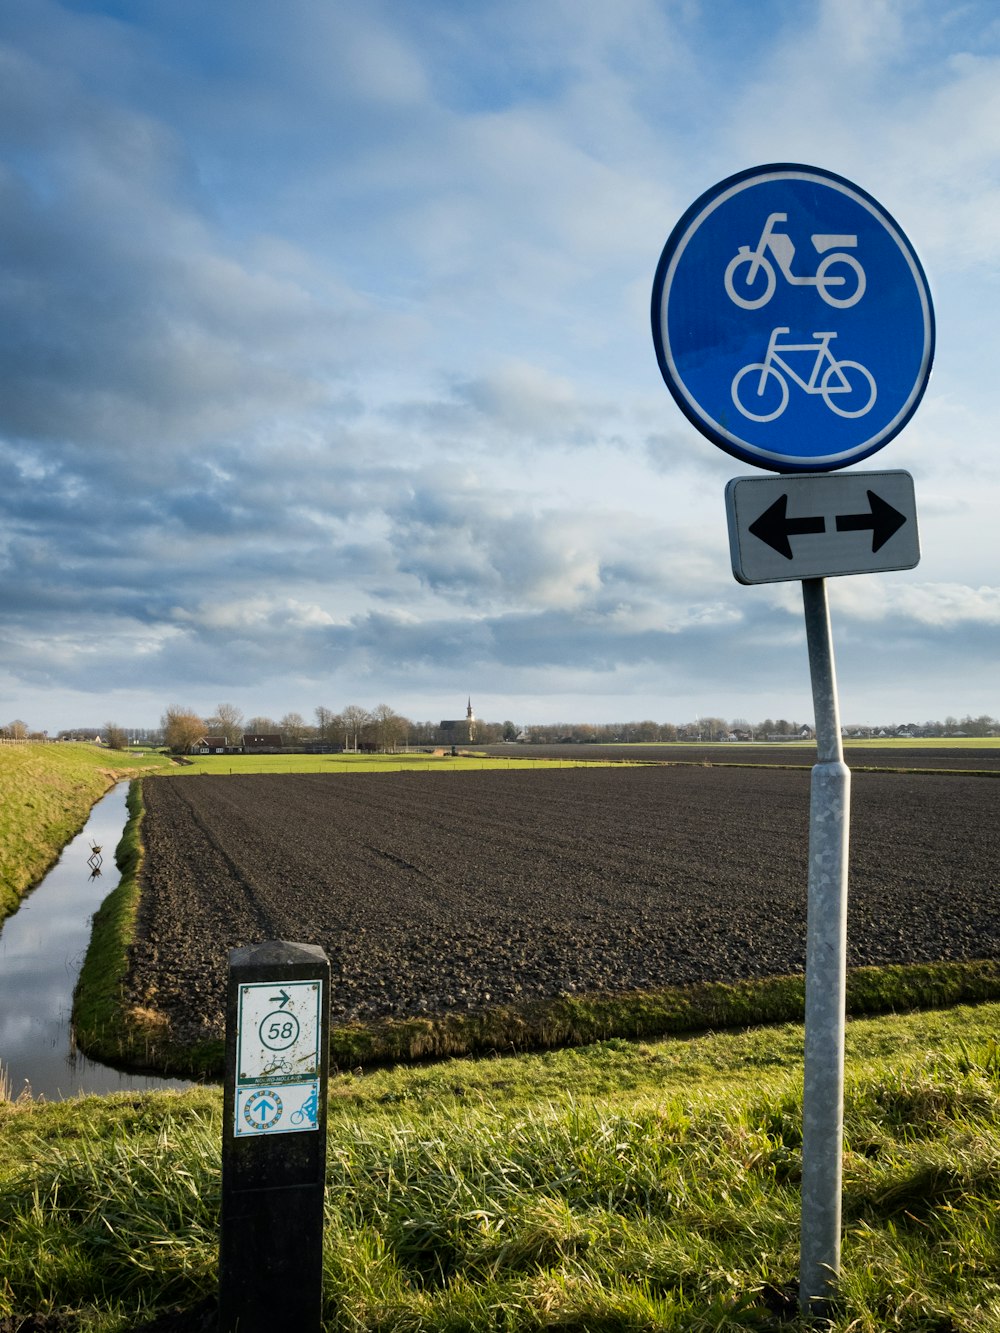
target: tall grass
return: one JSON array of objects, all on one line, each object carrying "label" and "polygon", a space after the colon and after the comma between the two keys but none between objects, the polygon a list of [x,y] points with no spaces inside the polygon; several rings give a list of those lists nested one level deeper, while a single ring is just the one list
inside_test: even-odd
[{"label": "tall grass", "polygon": [[[339,1077],[331,1082],[323,1289],[326,1328],[351,1333],[496,1333],[762,1329],[774,1332],[807,1328],[796,1309],[801,1137],[801,1028],[782,1028],[642,1045],[617,1041],[580,1050]],[[848,1035],[843,1276],[828,1328],[837,1333],[979,1333],[1000,1328],[1000,1060],[995,1036],[1000,1006],[851,1023]],[[221,1097],[199,1091],[0,1108],[0,1318],[59,1313],[81,1330],[123,1330],[165,1308],[206,1311],[216,1284]]]}]

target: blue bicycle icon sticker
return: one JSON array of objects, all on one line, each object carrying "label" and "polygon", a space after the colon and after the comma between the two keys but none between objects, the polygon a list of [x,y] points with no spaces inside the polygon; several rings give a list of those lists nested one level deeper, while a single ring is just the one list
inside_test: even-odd
[{"label": "blue bicycle icon sticker", "polygon": [[300,1108],[291,1113],[290,1120],[292,1124],[297,1125],[307,1123],[315,1127],[317,1117],[318,1105],[318,1088],[314,1088]]},{"label": "blue bicycle icon sticker", "polygon": [[[837,335],[833,332],[815,332],[811,343],[778,342],[779,337],[790,333],[790,327],[779,326],[772,329],[764,361],[747,364],[739,370],[732,381],[731,394],[734,404],[745,417],[756,422],[772,422],[785,411],[789,401],[789,381],[799,386],[808,395],[820,395],[828,408],[838,416],[852,418],[864,416],[874,405],[877,395],[875,380],[868,369],[858,361],[835,359],[829,345]],[[789,354],[816,353],[808,378],[803,378],[785,357]]]}]

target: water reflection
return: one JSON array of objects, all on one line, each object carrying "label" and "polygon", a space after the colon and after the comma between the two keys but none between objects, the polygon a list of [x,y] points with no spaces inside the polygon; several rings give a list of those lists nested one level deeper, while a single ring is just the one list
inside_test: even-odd
[{"label": "water reflection", "polygon": [[112,855],[104,861],[102,849],[116,847],[127,818],[127,783],[121,783],[96,804],[83,831],[65,848],[59,861],[0,930],[0,1058],[14,1097],[28,1084],[33,1095],[58,1100],[79,1093],[182,1088],[185,1082],[122,1073],[90,1060],[76,1050],[71,1029],[72,994],[90,936],[91,917],[105,897],[117,886],[119,875]]}]

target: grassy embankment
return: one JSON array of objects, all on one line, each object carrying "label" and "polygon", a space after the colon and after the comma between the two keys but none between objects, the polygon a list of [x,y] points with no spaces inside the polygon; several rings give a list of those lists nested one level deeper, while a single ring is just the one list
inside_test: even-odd
[{"label": "grassy embankment", "polygon": [[85,825],[91,807],[117,780],[167,766],[161,755],[143,756],[99,749],[91,744],[57,744],[0,745],[0,922],[18,907],[23,895],[41,879],[67,843]]},{"label": "grassy embankment", "polygon": [[[756,1024],[800,1021],[804,1013],[804,977],[785,976],[624,994],[565,995],[548,1000],[496,1007],[479,1013],[391,1019],[334,1026],[331,1032],[331,1063],[343,1070],[397,1061],[577,1046],[616,1037],[640,1039]],[[96,915],[92,939],[80,977],[74,1013],[78,1043],[90,1055],[110,1063],[150,1068],[166,1073],[199,1077],[222,1077],[224,1053],[221,1037],[189,1048],[172,1042],[165,1018],[152,1009],[124,1009],[120,997],[139,894],[138,875],[141,863],[141,787],[134,783],[129,796],[130,820],[116,855],[123,879]],[[853,969],[848,975],[847,1012],[857,1016],[1000,999],[1000,962],[992,960]]]},{"label": "grassy embankment", "polygon": [[90,940],[74,993],[73,1020],[77,1045],[91,1058],[125,1068],[144,1068],[166,1073],[182,1072],[195,1077],[222,1077],[225,1046],[221,1040],[180,1048],[171,1043],[163,1018],[155,1010],[127,1007],[123,1002],[123,984],[128,964],[128,950],[133,940],[140,893],[139,878],[142,862],[141,824],[144,812],[140,783],[132,782],[127,799],[129,818],[114,856],[121,874],[117,887],[109,893],[94,916]]},{"label": "grassy embankment", "polygon": [[[331,1081],[324,1274],[325,1327],[345,1333],[539,1333],[693,1333],[744,1328],[790,1333],[808,1326],[794,1312],[800,1202],[801,1028],[790,1026],[641,1045],[617,1041],[574,1050],[342,1076]],[[1000,1050],[996,1042],[1000,1005],[853,1022],[848,1029],[843,1275],[829,1333],[995,1333],[1000,1327]],[[46,1330],[116,1333],[171,1308],[207,1317],[216,1285],[222,1095],[201,1088],[186,1094],[121,1095],[53,1104],[0,1105],[0,1318],[47,1314]]]}]

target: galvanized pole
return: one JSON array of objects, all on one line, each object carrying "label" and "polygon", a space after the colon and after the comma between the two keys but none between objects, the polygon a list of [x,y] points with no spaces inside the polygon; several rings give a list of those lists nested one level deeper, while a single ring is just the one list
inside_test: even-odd
[{"label": "galvanized pole", "polygon": [[800,1305],[804,1312],[820,1313],[834,1290],[840,1272],[848,860],[850,791],[850,774],[843,757],[832,640],[825,580],[819,577],[802,581],[805,621],[816,724],[817,762],[812,770],[810,809],[803,1122]]}]

